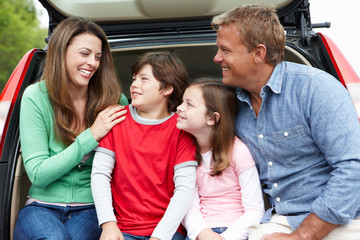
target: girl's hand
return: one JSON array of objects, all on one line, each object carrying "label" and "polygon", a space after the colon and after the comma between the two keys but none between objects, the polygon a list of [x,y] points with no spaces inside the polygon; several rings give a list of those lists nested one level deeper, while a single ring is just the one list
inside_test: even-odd
[{"label": "girl's hand", "polygon": [[225,240],[225,238],[219,234],[213,231],[209,228],[205,228],[207,229],[202,230],[197,237],[198,240]]},{"label": "girl's hand", "polygon": [[124,240],[124,238],[121,232],[116,223],[117,222],[111,221],[113,222],[107,222],[101,225],[102,229],[103,229],[102,233],[100,237],[100,240]]},{"label": "girl's hand", "polygon": [[95,121],[90,128],[92,134],[95,140],[98,141],[104,137],[112,128],[112,127],[121,122],[125,119],[125,116],[123,116],[126,112],[126,110],[122,110],[126,107],[119,105],[113,105],[108,107],[99,113]]}]

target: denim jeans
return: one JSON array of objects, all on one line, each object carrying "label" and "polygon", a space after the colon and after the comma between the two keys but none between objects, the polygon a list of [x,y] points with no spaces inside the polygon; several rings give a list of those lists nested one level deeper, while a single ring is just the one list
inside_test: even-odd
[{"label": "denim jeans", "polygon": [[[126,233],[122,233],[124,237],[125,240],[149,240],[151,236],[139,236],[133,235]],[[184,240],[185,238],[186,237],[181,234],[182,233],[176,232],[173,236],[172,240]]]},{"label": "denim jeans", "polygon": [[36,239],[59,240],[84,240],[99,239],[102,231],[98,224],[97,216],[94,205],[86,206],[78,206],[74,207],[70,206],[63,207],[33,202],[33,203],[26,206],[20,210],[14,231],[14,240]]},{"label": "denim jeans", "polygon": [[[227,227],[214,227],[216,228],[211,228],[212,230],[213,231],[219,234],[223,233],[226,229],[227,231]],[[186,236],[185,240],[191,240]]]}]

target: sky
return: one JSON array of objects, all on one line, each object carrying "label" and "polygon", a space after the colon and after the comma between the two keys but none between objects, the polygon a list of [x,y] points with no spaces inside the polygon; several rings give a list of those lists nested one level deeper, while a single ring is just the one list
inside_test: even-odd
[{"label": "sky", "polygon": [[[323,33],[331,38],[337,45],[350,63],[357,74],[360,78],[360,49],[359,45],[360,39],[360,31],[359,27],[360,19],[360,15],[358,11],[360,8],[360,0],[344,0],[340,1],[332,0],[310,0],[310,14],[312,23],[316,23],[331,22],[331,28],[316,28],[314,31]],[[39,10],[39,18],[43,27],[48,27],[48,19],[46,10],[43,9],[40,3],[36,0],[34,1]]]}]

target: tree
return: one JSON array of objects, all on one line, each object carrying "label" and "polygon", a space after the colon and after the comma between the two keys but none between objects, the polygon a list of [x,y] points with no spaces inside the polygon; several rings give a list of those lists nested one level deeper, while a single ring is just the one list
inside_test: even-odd
[{"label": "tree", "polygon": [[47,29],[40,29],[40,23],[36,15],[36,10],[32,1],[33,0],[0,0],[0,90],[2,90],[19,61],[26,52],[33,48],[42,48],[46,45],[45,38],[47,35]]}]

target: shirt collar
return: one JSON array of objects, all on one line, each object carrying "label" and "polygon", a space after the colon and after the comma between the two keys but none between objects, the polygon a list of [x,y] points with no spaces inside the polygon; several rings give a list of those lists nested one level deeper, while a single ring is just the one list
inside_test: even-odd
[{"label": "shirt collar", "polygon": [[[267,85],[274,93],[279,94],[281,93],[281,88],[283,80],[283,76],[285,71],[285,62],[280,62],[282,63],[277,64],[274,69],[270,77],[270,78],[266,84],[263,88],[265,88]],[[248,93],[245,89],[239,88],[237,88],[237,93],[236,91],[239,100],[244,102],[248,102]]]},{"label": "shirt collar", "polygon": [[271,89],[274,93],[279,94],[281,93],[281,88],[283,80],[283,76],[285,71],[285,62],[280,62],[282,63],[277,64],[274,69],[269,80],[266,85],[267,86]]}]

